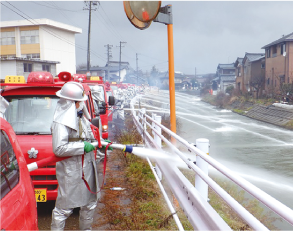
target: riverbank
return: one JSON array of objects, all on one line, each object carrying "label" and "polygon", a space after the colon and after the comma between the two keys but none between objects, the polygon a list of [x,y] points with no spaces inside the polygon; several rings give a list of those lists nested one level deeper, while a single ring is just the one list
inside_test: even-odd
[{"label": "riverbank", "polygon": [[286,105],[281,103],[277,103],[270,99],[260,100],[250,99],[246,99],[242,97],[233,97],[222,95],[215,95],[217,96],[210,95],[206,95],[202,97],[202,101],[203,101],[218,107],[228,109],[234,112],[247,117],[268,123],[288,129],[293,130],[293,105]]}]

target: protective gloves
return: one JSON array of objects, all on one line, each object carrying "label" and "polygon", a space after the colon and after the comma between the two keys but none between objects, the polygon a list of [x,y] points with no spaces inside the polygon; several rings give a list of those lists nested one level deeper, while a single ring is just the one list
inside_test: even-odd
[{"label": "protective gloves", "polygon": [[[103,141],[110,143],[112,142],[109,140],[104,139],[106,140]],[[112,150],[114,149],[110,146],[109,145],[108,150]],[[103,150],[107,147],[104,146],[102,146],[102,150]]]},{"label": "protective gloves", "polygon": [[84,141],[84,151],[87,153],[93,151],[95,148],[91,143]]}]

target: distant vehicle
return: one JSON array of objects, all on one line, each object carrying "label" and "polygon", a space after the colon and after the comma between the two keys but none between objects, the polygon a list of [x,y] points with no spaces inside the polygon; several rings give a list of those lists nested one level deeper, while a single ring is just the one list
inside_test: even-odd
[{"label": "distant vehicle", "polygon": [[[64,83],[71,80],[71,74],[67,72],[63,72],[59,73],[59,79],[55,80],[50,72],[31,72],[28,77],[27,82],[19,83],[12,79],[1,85],[5,89],[0,94],[10,103],[4,115],[13,128],[17,136],[18,141],[27,163],[28,164],[54,155],[52,148],[52,136],[50,128],[52,123],[55,110],[59,97],[56,96],[56,92],[61,89]],[[58,184],[56,177],[56,173],[55,164],[51,164],[47,166],[30,172],[35,191],[39,196],[36,202],[45,202],[48,200],[56,200]],[[89,99],[85,102],[89,119],[92,123],[97,120],[98,122],[100,118],[95,115],[92,96],[90,87],[86,84],[82,83],[85,93]]]},{"label": "distant vehicle", "polygon": [[38,230],[37,210],[35,194],[25,158],[12,127],[6,120],[0,118],[0,124],[1,132],[0,136],[1,148],[1,189],[0,214],[1,230]]}]

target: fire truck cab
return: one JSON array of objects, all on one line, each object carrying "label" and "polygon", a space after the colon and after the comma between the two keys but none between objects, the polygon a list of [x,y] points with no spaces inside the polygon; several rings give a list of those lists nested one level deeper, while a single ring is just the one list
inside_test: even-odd
[{"label": "fire truck cab", "polygon": [[[54,155],[52,148],[52,141],[51,126],[56,106],[59,99],[56,95],[56,92],[61,89],[65,82],[72,80],[71,74],[67,72],[63,72],[59,73],[59,78],[57,82],[49,72],[30,72],[26,83],[6,83],[0,85],[6,87],[0,94],[10,103],[5,113],[5,117],[14,129],[22,151],[28,164]],[[48,200],[55,200],[57,197],[57,191],[58,183],[56,177],[56,173],[55,164],[51,164],[47,166],[31,172],[30,173],[34,187],[36,193],[41,196],[37,198],[37,202],[45,202]],[[82,83],[85,94],[89,97],[85,103],[89,113],[90,121],[96,125],[99,119],[94,112],[94,106],[90,87],[86,84]]]},{"label": "fire truck cab", "polygon": [[1,131],[0,135],[1,149],[1,193],[0,195],[1,199],[0,204],[1,230],[38,230],[37,212],[36,201],[32,183],[24,156],[22,152],[16,136],[10,124],[2,118],[0,118],[0,127]]}]

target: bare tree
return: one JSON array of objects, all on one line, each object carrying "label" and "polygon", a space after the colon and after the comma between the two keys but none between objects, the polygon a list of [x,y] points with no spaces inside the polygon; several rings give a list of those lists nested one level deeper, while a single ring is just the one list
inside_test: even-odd
[{"label": "bare tree", "polygon": [[265,82],[265,77],[263,76],[252,76],[250,83],[250,86],[256,90],[256,97],[258,100],[260,91],[263,87]]},{"label": "bare tree", "polygon": [[77,71],[79,69],[83,69],[87,68],[87,64],[85,63],[80,63],[82,64],[78,64],[76,67]]}]

